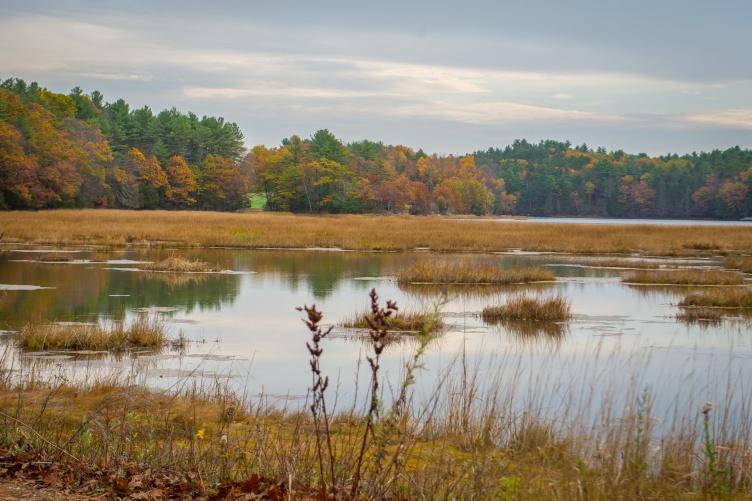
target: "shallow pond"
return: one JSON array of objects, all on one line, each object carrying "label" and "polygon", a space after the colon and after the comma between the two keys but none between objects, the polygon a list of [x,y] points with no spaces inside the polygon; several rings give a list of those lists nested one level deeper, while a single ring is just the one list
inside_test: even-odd
[{"label": "shallow pond", "polygon": [[[416,381],[416,400],[428,398],[447,372],[475,375],[481,388],[497,387],[519,407],[534,408],[550,416],[578,413],[589,415],[643,392],[652,395],[654,415],[669,421],[674,414],[694,416],[706,400],[734,406],[750,400],[746,382],[752,379],[752,331],[747,323],[729,320],[717,325],[687,325],[676,320],[677,304],[688,288],[631,286],[619,282],[627,270],[584,266],[584,258],[550,254],[451,255],[443,258],[492,262],[504,267],[547,266],[557,275],[557,282],[532,286],[441,288],[422,286],[399,287],[392,276],[426,254],[212,249],[191,250],[179,249],[102,251],[95,249],[3,249],[0,256],[0,341],[6,344],[4,364],[18,374],[51,374],[86,381],[109,374],[135,374],[143,383],[164,387],[218,379],[250,399],[262,394],[277,403],[304,398],[310,380],[305,343],[309,336],[295,307],[315,303],[324,313],[324,323],[338,324],[368,307],[368,291],[375,287],[382,300],[394,299],[404,311],[439,307],[449,328],[430,343]],[[27,322],[88,322],[131,319],[145,311],[164,317],[173,336],[181,332],[191,341],[184,352],[144,352],[119,358],[99,353],[19,353],[14,346],[12,332]],[[505,296],[522,292],[533,295],[564,294],[571,302],[575,318],[566,325],[535,333],[515,326],[487,326],[478,315],[485,305],[503,302]],[[341,409],[365,390],[367,344],[361,333],[337,327],[324,344],[322,367],[331,378]],[[160,260],[170,255],[199,259],[239,273],[227,274],[149,273],[135,270],[138,262]],[[387,347],[382,365],[391,384],[398,382],[402,368],[416,346],[409,337]],[[717,260],[665,261],[686,266],[715,267]],[[70,261],[55,262],[60,254]]]}]

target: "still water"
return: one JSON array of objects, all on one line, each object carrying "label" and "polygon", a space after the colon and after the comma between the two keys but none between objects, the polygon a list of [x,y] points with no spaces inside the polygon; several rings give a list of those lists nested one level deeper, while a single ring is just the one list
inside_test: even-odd
[{"label": "still water", "polygon": [[[747,323],[731,320],[715,326],[689,325],[676,321],[677,303],[689,289],[682,287],[655,288],[622,284],[620,280],[627,270],[583,266],[581,260],[567,255],[503,254],[446,257],[491,262],[504,267],[547,266],[558,275],[556,283],[496,288],[486,286],[440,289],[423,286],[399,287],[392,276],[426,254],[211,249],[191,250],[180,249],[103,251],[94,249],[5,249],[0,254],[0,340],[7,348],[3,363],[20,376],[33,370],[81,381],[108,374],[136,374],[144,383],[164,388],[190,381],[220,380],[247,398],[264,397],[282,403],[304,399],[310,379],[305,343],[308,334],[295,307],[315,303],[324,313],[324,323],[336,325],[368,307],[368,291],[375,287],[383,300],[392,299],[405,311],[439,307],[449,328],[430,343],[415,385],[417,399],[429,397],[446,371],[477,373],[479,385],[513,394],[518,405],[555,416],[563,412],[596,412],[607,399],[614,404],[645,391],[654,397],[654,414],[667,421],[675,414],[693,416],[706,400],[734,406],[749,398],[746,382],[752,379],[752,331]],[[173,337],[181,333],[191,341],[184,352],[144,352],[120,358],[98,353],[19,353],[14,346],[14,332],[27,322],[103,322],[132,319],[145,312],[163,317]],[[487,326],[478,315],[485,305],[502,303],[507,296],[520,293],[545,296],[559,293],[570,299],[575,319],[550,331],[530,332],[511,326]],[[362,333],[337,327],[325,342],[321,368],[331,377],[341,407],[349,404],[364,391],[365,357],[369,352]],[[214,274],[149,273],[135,270],[139,261],[157,261],[170,255],[199,259],[234,273]],[[416,345],[409,338],[388,346],[382,366],[393,384]],[[717,260],[665,261],[686,266],[716,267]],[[76,259],[68,262],[44,262],[57,253]]]}]

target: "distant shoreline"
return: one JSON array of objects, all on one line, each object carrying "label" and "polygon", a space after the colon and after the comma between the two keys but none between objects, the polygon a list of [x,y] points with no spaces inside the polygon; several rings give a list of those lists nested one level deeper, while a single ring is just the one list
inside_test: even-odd
[{"label": "distant shoreline", "polygon": [[0,223],[0,233],[4,233],[2,244],[91,245],[114,247],[145,246],[226,247],[256,249],[336,249],[361,251],[420,252],[479,252],[483,253],[519,251],[658,256],[738,255],[752,253],[752,226],[746,223],[728,224],[661,224],[659,220],[642,220],[637,224],[620,224],[613,222],[594,224],[532,219],[518,220],[433,217],[397,215],[306,215],[260,212],[240,213],[187,211],[147,211],[88,209],[27,212],[23,211],[5,212]]}]

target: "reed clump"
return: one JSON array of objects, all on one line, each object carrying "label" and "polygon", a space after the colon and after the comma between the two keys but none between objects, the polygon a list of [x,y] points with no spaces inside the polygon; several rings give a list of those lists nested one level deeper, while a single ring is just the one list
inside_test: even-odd
[{"label": "reed clump", "polygon": [[152,263],[146,263],[139,268],[146,271],[171,272],[196,273],[215,272],[220,271],[208,263],[198,260],[192,260],[174,256],[171,256],[163,260]]},{"label": "reed clump", "polygon": [[505,304],[485,307],[482,312],[482,317],[485,323],[497,323],[501,321],[509,321],[564,322],[572,318],[570,303],[564,296],[557,296],[543,298],[520,296],[516,296],[507,300]]},{"label": "reed clump", "polygon": [[21,348],[28,351],[67,350],[103,350],[116,352],[140,348],[157,348],[166,346],[169,342],[164,324],[159,319],[142,316],[127,325],[119,322],[110,326],[95,324],[27,324],[20,331],[18,337],[18,343]]},{"label": "reed clump", "polygon": [[723,259],[723,264],[725,268],[738,270],[744,273],[752,273],[752,256],[730,256]]},{"label": "reed clump", "polygon": [[717,288],[710,290],[692,293],[686,296],[679,304],[679,306],[690,307],[688,306],[703,307],[728,308],[752,308],[752,289],[738,287],[740,288]]},{"label": "reed clump", "polygon": [[463,285],[476,284],[506,285],[550,281],[555,281],[554,273],[544,268],[536,267],[506,269],[486,263],[478,263],[467,260],[426,260],[417,262],[411,267],[400,271],[397,275],[397,281],[399,285],[412,284],[459,284]]},{"label": "reed clump", "polygon": [[[444,323],[440,315],[433,312],[398,312],[386,318],[387,331],[431,333],[439,331],[444,328]],[[363,312],[346,321],[342,325],[343,327],[357,329],[371,329],[371,324],[369,323],[371,312]]]},{"label": "reed clump", "polygon": [[713,270],[700,270],[685,269],[681,270],[662,271],[646,270],[641,270],[633,273],[623,278],[623,282],[635,284],[680,285],[740,285],[744,283],[744,279],[740,274],[732,272]]}]

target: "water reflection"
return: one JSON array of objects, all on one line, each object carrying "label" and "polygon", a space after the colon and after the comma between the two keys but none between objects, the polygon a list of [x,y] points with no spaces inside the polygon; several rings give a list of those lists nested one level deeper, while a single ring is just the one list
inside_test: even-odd
[{"label": "water reflection", "polygon": [[42,285],[54,288],[37,291],[6,291],[0,297],[0,317],[7,326],[17,326],[29,321],[67,321],[109,319],[122,320],[129,310],[158,305],[179,306],[189,312],[196,310],[219,310],[236,299],[240,286],[240,275],[151,273],[126,271],[99,266],[81,266],[69,264],[48,264],[28,262],[8,262],[0,262],[0,283]]},{"label": "water reflection", "polygon": [[541,321],[511,320],[499,320],[488,324],[492,326],[491,332],[499,332],[511,337],[515,342],[526,345],[535,345],[551,347],[559,347],[566,337],[569,331],[567,324]]}]

